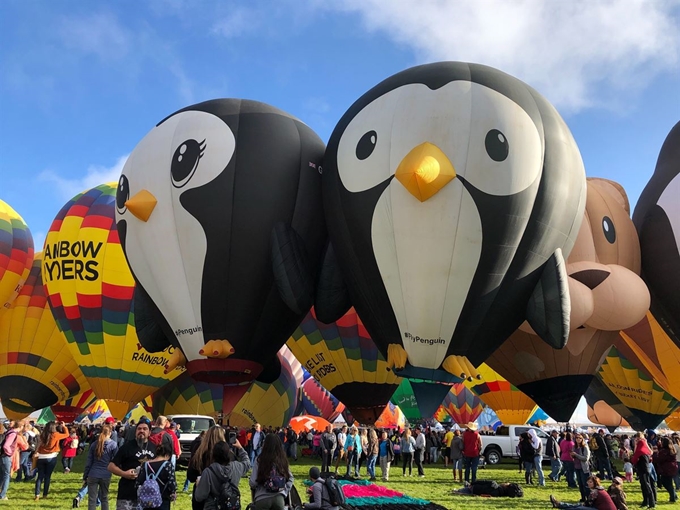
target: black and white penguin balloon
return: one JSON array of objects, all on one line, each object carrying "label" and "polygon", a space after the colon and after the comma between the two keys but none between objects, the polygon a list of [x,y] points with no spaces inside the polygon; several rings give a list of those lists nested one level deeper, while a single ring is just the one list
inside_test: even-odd
[{"label": "black and white penguin balloon", "polygon": [[[436,380],[476,376],[475,368],[526,319],[549,344],[562,348],[568,335],[569,304],[564,263],[578,232],[585,204],[585,171],[577,145],[562,118],[546,99],[520,80],[487,66],[456,62],[442,62],[411,68],[386,79],[358,99],[339,121],[329,141],[324,160],[323,183],[324,204],[332,246],[327,254],[315,306],[320,320],[331,321],[352,303],[381,351],[401,375]],[[337,290],[340,279],[346,284],[347,293]]]}]

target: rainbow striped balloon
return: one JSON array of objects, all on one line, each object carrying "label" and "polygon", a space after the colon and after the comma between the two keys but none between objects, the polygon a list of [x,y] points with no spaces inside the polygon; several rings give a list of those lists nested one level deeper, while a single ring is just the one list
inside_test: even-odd
[{"label": "rainbow striped balloon", "polygon": [[5,202],[0,199],[0,309],[7,309],[18,295],[30,272],[34,256],[33,240],[30,231],[21,216]]},{"label": "rainbow striped balloon", "polygon": [[72,397],[90,388],[75,359],[66,347],[66,339],[57,326],[47,301],[41,275],[41,253],[35,256],[28,278],[11,306],[0,313],[0,395],[5,409],[13,412],[13,417],[26,416],[34,411]]},{"label": "rainbow striped balloon", "polygon": [[461,382],[453,385],[450,391],[445,398],[442,404],[447,412],[455,422],[461,425],[475,421],[479,416],[483,410],[483,403],[480,398],[467,388]]},{"label": "rainbow striped balloon", "polygon": [[86,410],[91,405],[98,399],[92,390],[89,389],[50,407],[56,418],[61,421],[68,423],[72,422]]},{"label": "rainbow striped balloon", "polygon": [[379,417],[401,380],[393,371],[387,370],[387,364],[369,335],[355,310],[352,308],[335,323],[327,324],[317,320],[313,308],[305,317],[286,344],[306,370],[349,409],[355,418],[362,423],[371,424]]},{"label": "rainbow striped balloon", "polygon": [[503,424],[525,424],[537,406],[533,400],[484,363],[477,369],[483,379],[464,383],[466,387],[472,391],[487,405],[495,412]]},{"label": "rainbow striped balloon", "polygon": [[139,345],[134,324],[134,281],[121,247],[114,218],[116,183],[111,183],[98,186],[74,197],[60,210],[47,235],[43,260],[45,287],[52,310],[61,330],[65,333],[69,347],[98,398],[104,399],[114,417],[121,419],[136,403],[181,373],[177,369],[166,376],[163,369],[169,360],[170,349],[152,355]]},{"label": "rainbow striped balloon", "polygon": [[[271,384],[255,381],[245,394],[237,403],[228,417],[224,417],[224,422],[232,426],[249,427],[256,423],[266,426],[276,427],[285,426],[293,415],[299,387],[292,367],[280,350],[277,355],[282,367],[280,377]],[[223,391],[229,391],[229,387],[218,384],[195,381],[189,374],[185,373],[152,395],[154,414],[168,415],[179,414],[193,414],[208,415],[217,418],[222,414]]]}]

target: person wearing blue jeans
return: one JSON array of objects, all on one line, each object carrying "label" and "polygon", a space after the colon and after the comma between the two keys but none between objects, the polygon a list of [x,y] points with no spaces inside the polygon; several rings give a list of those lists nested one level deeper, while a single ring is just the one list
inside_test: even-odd
[{"label": "person wearing blue jeans", "polygon": [[479,459],[478,455],[475,457],[464,457],[464,462],[465,472],[464,477],[466,482],[473,483],[476,481],[477,471]]},{"label": "person wearing blue jeans", "polygon": [[39,498],[42,485],[43,497],[47,497],[49,491],[52,474],[57,464],[57,454],[50,458],[39,458],[37,464],[37,476],[35,484],[35,496],[37,500]]},{"label": "person wearing blue jeans", "polygon": [[7,491],[10,483],[11,475],[11,457],[0,453],[0,500],[7,499]]},{"label": "person wearing blue jeans", "polygon": [[20,463],[15,480],[17,482],[21,482],[23,478],[27,481],[31,481],[35,475],[32,471],[31,458],[31,450],[28,450],[20,452]]}]

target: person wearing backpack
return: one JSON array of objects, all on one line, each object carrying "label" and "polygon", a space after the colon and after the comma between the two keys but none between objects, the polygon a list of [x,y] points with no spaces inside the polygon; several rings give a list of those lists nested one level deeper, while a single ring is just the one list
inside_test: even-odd
[{"label": "person wearing backpack", "polygon": [[116,510],[138,510],[136,480],[141,469],[142,462],[155,459],[156,455],[156,445],[149,441],[150,430],[147,421],[141,421],[137,424],[135,441],[126,442],[117,452],[107,467],[108,471],[121,478],[118,485]]},{"label": "person wearing backpack", "polygon": [[174,468],[177,459],[181,453],[179,441],[175,433],[169,430],[169,421],[166,416],[159,415],[155,421],[148,440],[158,447],[162,443],[166,445],[171,451],[171,462]]},{"label": "person wearing backpack", "polygon": [[311,502],[303,504],[303,508],[311,510],[315,509],[324,510],[339,510],[340,506],[345,502],[344,494],[334,478],[324,480],[321,476],[320,470],[316,466],[309,469],[309,476],[312,482],[311,491]]},{"label": "person wearing backpack", "polygon": [[289,464],[280,439],[275,434],[268,434],[265,438],[260,456],[256,458],[252,466],[252,471],[249,482],[250,487],[253,494],[253,506],[255,510],[284,510],[285,503],[294,481],[293,475],[289,468]]},{"label": "person wearing backpack", "polygon": [[233,446],[235,450],[236,460],[231,460],[232,454],[229,446],[224,440],[215,444],[212,456],[213,462],[202,471],[195,488],[194,497],[197,502],[204,502],[204,510],[237,510],[241,509],[240,500],[240,493],[238,486],[241,479],[251,467],[247,453],[236,438]]},{"label": "person wearing backpack", "polygon": [[143,463],[136,481],[137,487],[137,498],[138,504],[141,509],[161,510],[170,510],[171,502],[176,499],[176,491],[177,487],[174,467],[171,462],[171,458],[173,454],[173,449],[163,442],[156,449],[156,455],[154,459]]},{"label": "person wearing backpack", "polygon": [[18,446],[18,438],[21,428],[21,423],[12,420],[9,424],[0,444],[0,500],[7,500],[7,492],[11,481],[12,465],[12,459]]}]

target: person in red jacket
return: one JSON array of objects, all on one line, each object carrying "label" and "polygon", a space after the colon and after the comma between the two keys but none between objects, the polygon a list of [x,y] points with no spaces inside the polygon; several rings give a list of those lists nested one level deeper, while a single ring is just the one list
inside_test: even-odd
[{"label": "person in red jacket", "polygon": [[69,431],[69,437],[63,440],[61,445],[62,465],[64,469],[64,473],[70,473],[71,469],[73,465],[73,461],[77,453],[77,449],[79,444],[79,440],[75,428],[71,428]]},{"label": "person in red jacket", "polygon": [[637,432],[635,438],[635,450],[631,461],[637,473],[639,480],[643,496],[643,505],[653,509],[656,505],[656,492],[655,487],[650,475],[649,468],[652,457],[652,452],[648,445],[646,440],[641,432]]},{"label": "person in red jacket", "polygon": [[482,443],[481,438],[477,430],[477,423],[471,422],[465,425],[466,430],[463,434],[463,443],[464,445],[463,452],[465,471],[465,481],[473,484],[476,480],[476,476],[479,459],[482,448]]}]

